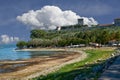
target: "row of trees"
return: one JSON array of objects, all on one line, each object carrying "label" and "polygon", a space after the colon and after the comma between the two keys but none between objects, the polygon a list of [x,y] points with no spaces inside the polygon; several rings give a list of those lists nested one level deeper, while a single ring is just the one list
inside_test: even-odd
[{"label": "row of trees", "polygon": [[116,28],[99,28],[84,30],[68,31],[70,30],[62,31],[52,31],[36,30],[32,30],[31,33],[31,40],[27,42],[21,41],[17,43],[17,47],[21,48],[25,47],[29,47],[27,48],[32,47],[61,47],[68,46],[72,44],[74,45],[79,44],[84,44],[88,45],[91,42],[103,44],[107,44],[109,41],[113,40],[120,41],[120,28],[118,27],[119,28],[114,29]]},{"label": "row of trees", "polygon": [[91,31],[79,32],[80,33],[76,34],[77,38],[81,38],[85,40],[87,40],[88,44],[90,42],[100,43],[102,44],[106,44],[110,41],[113,40],[120,41],[120,30],[118,31],[114,31],[103,29],[105,30],[95,30]]},{"label": "row of trees", "polygon": [[82,39],[78,38],[64,39],[50,39],[52,40],[48,39],[39,39],[35,38],[37,39],[33,39],[27,42],[23,41],[19,41],[17,44],[17,47],[21,49],[24,48],[28,48],[33,47],[31,48],[42,47],[61,47],[68,46],[72,44],[79,44],[84,43],[86,42]]}]

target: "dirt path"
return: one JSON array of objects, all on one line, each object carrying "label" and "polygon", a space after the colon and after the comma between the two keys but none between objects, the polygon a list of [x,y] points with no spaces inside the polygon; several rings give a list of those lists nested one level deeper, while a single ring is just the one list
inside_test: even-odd
[{"label": "dirt path", "polygon": [[[40,75],[45,75],[51,72],[55,71],[64,66],[67,64],[73,63],[84,59],[84,57],[85,59],[87,55],[84,52],[80,51],[76,51],[70,50],[74,52],[71,53],[69,55],[68,53],[63,55],[55,55],[51,57],[37,58],[30,59],[21,61],[8,61],[0,62],[0,64],[3,64],[0,67],[1,68],[3,69],[10,68],[10,70],[14,70],[9,72],[9,69],[7,73],[0,73],[0,80],[14,80],[12,79],[19,80],[28,80],[28,79],[36,77]],[[68,51],[70,51],[69,49]]]}]

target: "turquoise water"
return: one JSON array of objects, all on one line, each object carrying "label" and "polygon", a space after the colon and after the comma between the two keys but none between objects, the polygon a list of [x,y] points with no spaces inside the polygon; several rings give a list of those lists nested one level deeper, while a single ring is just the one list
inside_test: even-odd
[{"label": "turquoise water", "polygon": [[0,60],[12,60],[25,59],[36,57],[41,56],[49,56],[56,53],[60,53],[62,52],[50,51],[15,51],[16,46],[14,45],[0,45]]}]

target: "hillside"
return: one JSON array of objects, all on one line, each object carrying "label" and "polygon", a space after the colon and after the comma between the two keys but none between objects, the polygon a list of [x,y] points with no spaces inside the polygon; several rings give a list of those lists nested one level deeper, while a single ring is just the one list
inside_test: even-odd
[{"label": "hillside", "polygon": [[21,41],[17,43],[17,45],[19,48],[28,47],[26,48],[33,47],[63,47],[73,45],[81,44],[85,44],[86,46],[89,45],[90,42],[95,43],[104,44],[108,44],[110,40],[111,41],[115,41],[119,42],[120,40],[120,27],[114,26],[108,27],[110,26],[106,27],[80,27],[82,26],[72,29],[74,28],[67,28],[59,31],[55,30],[47,30],[49,31],[35,29],[30,32],[31,34],[30,36],[31,40],[27,42]]}]

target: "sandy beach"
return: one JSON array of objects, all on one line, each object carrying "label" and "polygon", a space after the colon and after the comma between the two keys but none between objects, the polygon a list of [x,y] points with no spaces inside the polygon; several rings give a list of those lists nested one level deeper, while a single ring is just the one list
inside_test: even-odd
[{"label": "sandy beach", "polygon": [[[38,57],[24,60],[8,61],[0,61],[0,69],[2,70],[0,74],[0,80],[14,80],[12,79],[19,80],[26,80],[36,77],[40,75],[45,75],[51,72],[53,72],[66,65],[72,63],[77,62],[81,60],[82,60],[88,56],[84,53],[85,52],[73,50],[67,49],[24,49],[20,51],[38,51],[42,50],[43,52],[43,50],[47,51],[45,50],[50,51],[67,51],[69,52],[54,55],[50,57],[46,56],[47,57]],[[5,71],[3,70],[6,70],[7,71]]]}]

